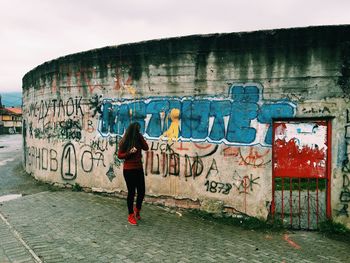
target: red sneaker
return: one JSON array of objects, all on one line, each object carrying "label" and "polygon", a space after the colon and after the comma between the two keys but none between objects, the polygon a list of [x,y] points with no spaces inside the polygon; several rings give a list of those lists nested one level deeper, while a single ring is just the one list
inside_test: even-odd
[{"label": "red sneaker", "polygon": [[137,220],[141,220],[140,211],[141,210],[135,207],[134,208],[134,213],[135,217]]},{"label": "red sneaker", "polygon": [[136,226],[137,224],[136,218],[135,218],[134,214],[129,214],[128,219],[129,224],[134,225]]}]

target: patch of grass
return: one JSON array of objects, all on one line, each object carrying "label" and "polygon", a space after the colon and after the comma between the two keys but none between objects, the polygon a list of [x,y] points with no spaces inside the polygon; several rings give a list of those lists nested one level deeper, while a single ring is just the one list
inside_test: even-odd
[{"label": "patch of grass", "polygon": [[235,217],[218,217],[212,214],[206,212],[193,210],[189,212],[194,216],[198,217],[204,220],[212,221],[212,222],[241,227],[246,230],[263,231],[281,231],[285,229],[281,221],[275,220],[274,221],[270,220],[265,220],[254,217],[252,217],[242,214]]},{"label": "patch of grass", "polygon": [[75,183],[72,187],[72,191],[76,192],[80,192],[84,189],[77,183]]},{"label": "patch of grass", "polygon": [[331,220],[327,220],[321,223],[320,224],[319,229],[320,233],[321,233],[327,237],[328,237],[343,241],[350,242],[350,229],[346,228],[343,224],[335,222]]},{"label": "patch of grass", "polygon": [[36,193],[36,192],[47,191],[53,192],[58,191],[62,191],[63,189],[57,186],[50,182],[42,181],[38,179],[36,179],[31,173],[25,172],[27,171],[23,168],[22,163],[18,163],[13,169],[13,173],[15,176],[19,176],[24,177],[19,185],[20,188],[16,189],[25,195]]},{"label": "patch of grass", "polygon": [[58,191],[63,191],[63,189],[49,182],[41,181],[37,179],[36,179],[29,174],[27,174],[27,175],[32,177],[35,185],[33,185],[45,191],[55,192]]},{"label": "patch of grass", "polygon": [[296,191],[301,190],[305,190],[314,191],[318,188],[319,191],[325,190],[327,185],[326,186],[327,182],[326,179],[321,179],[309,178],[311,179],[303,178],[275,178],[275,190],[278,191],[282,190],[282,185],[285,192],[290,190],[290,186],[292,186],[292,190]]},{"label": "patch of grass", "polygon": [[62,191],[62,188],[56,186],[52,184],[49,184],[48,187],[48,191],[53,192]]},{"label": "patch of grass", "polygon": [[13,172],[16,174],[23,175],[28,175],[28,174],[25,170],[22,164],[23,163],[19,163],[13,168]]}]

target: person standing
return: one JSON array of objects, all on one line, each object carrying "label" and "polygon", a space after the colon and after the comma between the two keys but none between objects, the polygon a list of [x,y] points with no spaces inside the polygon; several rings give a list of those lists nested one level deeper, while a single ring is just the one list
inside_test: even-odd
[{"label": "person standing", "polygon": [[[145,195],[145,181],[143,168],[141,159],[142,157],[142,150],[147,151],[149,148],[147,143],[144,138],[140,133],[140,125],[137,121],[130,124],[120,142],[119,141],[118,156],[119,159],[124,159],[123,168],[123,173],[127,188],[128,192],[127,198],[128,218],[128,222],[132,225],[137,225],[137,220],[141,219],[140,213],[142,205],[143,200]],[[136,192],[137,192],[136,206],[134,208],[134,200]]]}]

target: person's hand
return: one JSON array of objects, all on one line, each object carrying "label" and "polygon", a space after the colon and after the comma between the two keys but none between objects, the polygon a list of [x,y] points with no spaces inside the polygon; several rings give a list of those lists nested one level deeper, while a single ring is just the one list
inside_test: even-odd
[{"label": "person's hand", "polygon": [[135,147],[131,148],[129,152],[131,153],[129,154],[132,154],[136,152],[138,150],[136,149],[138,148]]}]

